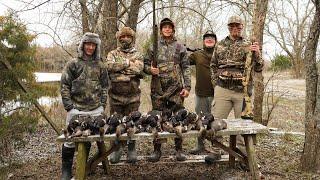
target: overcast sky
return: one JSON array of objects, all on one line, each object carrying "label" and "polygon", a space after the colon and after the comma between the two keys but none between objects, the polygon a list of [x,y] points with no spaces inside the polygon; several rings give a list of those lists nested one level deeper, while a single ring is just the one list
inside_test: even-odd
[{"label": "overcast sky", "polygon": [[27,2],[32,2],[34,5],[31,4],[29,5],[20,0],[0,0],[0,15],[5,15],[9,11],[13,10],[18,11],[18,15],[21,20],[27,25],[28,30],[32,33],[38,34],[37,38],[35,39],[35,43],[44,46],[52,46],[54,43],[53,39],[60,43],[60,39],[55,35],[54,31],[57,31],[60,35],[63,34],[61,41],[64,43],[68,41],[71,35],[71,33],[60,26],[56,27],[57,19],[57,15],[51,13],[62,9],[65,2],[62,0],[53,0],[46,3],[42,5],[38,8],[33,9],[35,4],[37,5],[45,2],[49,0],[30,0]]}]

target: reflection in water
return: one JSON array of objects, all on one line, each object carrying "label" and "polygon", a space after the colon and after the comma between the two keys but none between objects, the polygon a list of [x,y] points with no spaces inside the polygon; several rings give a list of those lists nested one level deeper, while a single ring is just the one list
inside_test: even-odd
[{"label": "reflection in water", "polygon": [[[51,106],[55,103],[62,103],[62,100],[60,96],[56,97],[51,97],[45,96],[43,97],[42,97],[37,100],[40,105],[43,106],[49,107]],[[11,101],[13,102],[5,102],[6,106],[0,110],[2,114],[7,115],[5,116],[12,114],[15,110],[16,109],[21,106],[26,107],[26,105],[21,105],[21,103],[19,102],[15,102]]]}]

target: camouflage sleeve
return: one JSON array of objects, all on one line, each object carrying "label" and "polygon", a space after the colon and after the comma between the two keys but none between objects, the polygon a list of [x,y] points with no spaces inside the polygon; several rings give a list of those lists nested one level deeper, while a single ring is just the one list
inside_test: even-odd
[{"label": "camouflage sleeve", "polygon": [[191,89],[191,78],[190,65],[188,57],[187,59],[187,54],[186,49],[187,48],[183,47],[180,54],[181,62],[181,66],[183,74],[184,84],[184,89],[188,90],[189,92]]},{"label": "camouflage sleeve", "polygon": [[75,65],[73,60],[68,62],[62,73],[61,80],[61,91],[60,89],[63,104],[65,109],[66,110],[68,111],[74,108],[73,101],[72,103],[71,96],[71,90],[72,82],[74,78],[72,72],[72,70]]},{"label": "camouflage sleeve", "polygon": [[211,82],[213,86],[213,89],[216,85],[217,80],[218,76],[217,74],[218,64],[218,56],[216,52],[217,52],[216,49],[215,47],[215,49],[212,56],[210,63],[211,78]]},{"label": "camouflage sleeve", "polygon": [[105,108],[106,107],[107,97],[107,90],[109,85],[109,81],[108,72],[105,66],[103,65],[102,65],[100,78],[101,88],[102,88],[101,93],[101,98],[100,98],[102,106]]},{"label": "camouflage sleeve", "polygon": [[144,67],[143,56],[138,52],[137,51],[133,57],[129,59],[129,67],[125,68],[126,74],[130,74],[139,75],[142,73]]},{"label": "camouflage sleeve", "polygon": [[195,61],[196,56],[195,58],[195,53],[191,53],[188,58],[190,63],[190,65],[196,65],[196,59]]},{"label": "camouflage sleeve", "polygon": [[254,65],[253,63],[254,67],[254,71],[257,72],[261,72],[263,70],[264,62],[264,61],[261,55],[258,57],[254,56]]},{"label": "camouflage sleeve", "polygon": [[129,62],[120,60],[121,61],[117,60],[117,56],[115,51],[110,51],[112,52],[109,52],[107,56],[106,61],[107,70],[110,72],[118,72],[123,70],[129,66]]},{"label": "camouflage sleeve", "polygon": [[149,47],[145,55],[144,56],[144,61],[143,59],[144,63],[144,72],[147,74],[151,75],[151,64],[153,53],[152,49],[150,48],[152,47]]}]

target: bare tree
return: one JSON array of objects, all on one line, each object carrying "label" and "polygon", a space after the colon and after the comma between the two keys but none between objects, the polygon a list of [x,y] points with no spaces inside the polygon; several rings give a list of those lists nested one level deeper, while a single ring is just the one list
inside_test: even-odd
[{"label": "bare tree", "polygon": [[320,82],[317,65],[316,58],[316,54],[320,33],[320,0],[313,0],[315,7],[315,12],[313,20],[311,25],[309,29],[309,34],[307,40],[305,51],[304,50],[305,56],[306,82],[306,89],[305,112],[305,141],[304,145],[303,154],[301,158],[301,166],[303,170],[308,171],[312,171],[320,173]]},{"label": "bare tree", "polygon": [[[256,0],[255,3],[254,9],[253,24],[253,35],[259,43],[261,46],[261,51],[262,53],[263,38],[263,34],[265,25],[265,21],[268,8],[268,0]],[[262,113],[263,111],[263,104],[264,90],[263,77],[262,72],[257,73],[256,71],[254,74],[254,119],[255,121],[263,124]]]},{"label": "bare tree", "polygon": [[[266,29],[267,32],[275,41],[287,54],[290,58],[292,62],[293,68],[293,74],[295,78],[303,77],[303,67],[304,69],[303,62],[304,56],[303,52],[305,48],[307,37],[306,31],[310,23],[310,17],[313,12],[314,8],[312,5],[311,0],[305,2],[297,0],[287,0],[283,1],[273,1],[269,15],[268,23],[269,25]],[[272,29],[276,29],[275,31]]]},{"label": "bare tree", "polygon": [[135,32],[136,30],[136,29],[138,21],[138,17],[139,11],[141,4],[144,0],[132,0],[131,3],[128,14],[128,17],[126,22],[126,26],[127,26],[131,27]]},{"label": "bare tree", "polygon": [[105,1],[102,14],[103,14],[102,27],[101,37],[103,42],[104,42],[104,47],[102,47],[104,51],[103,50],[104,55],[105,55],[110,51],[116,48],[117,47],[116,40],[116,33],[118,29],[117,20],[118,4],[118,0],[110,0],[107,2]]}]

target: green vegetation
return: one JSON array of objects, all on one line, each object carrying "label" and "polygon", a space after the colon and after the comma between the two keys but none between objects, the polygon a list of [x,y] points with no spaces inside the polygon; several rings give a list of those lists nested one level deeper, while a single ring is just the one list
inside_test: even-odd
[{"label": "green vegetation", "polygon": [[[36,84],[34,74],[33,74],[36,68],[35,57],[36,47],[31,43],[35,36],[28,33],[25,25],[20,22],[18,18],[13,15],[6,16],[0,16],[0,48],[1,58],[11,64],[12,70],[7,69],[2,62],[0,65],[0,144],[0,162],[8,162],[9,158],[14,146],[21,144],[24,132],[29,132],[34,130],[40,116],[38,112],[31,103],[33,101],[40,97],[48,94],[49,86],[42,87],[40,84]],[[31,90],[30,93],[24,93],[18,84],[16,79],[20,80],[25,84],[27,88]],[[51,91],[51,96],[54,96]]]},{"label": "green vegetation", "polygon": [[278,54],[273,58],[275,59],[271,60],[271,69],[274,70],[279,71],[286,70],[292,67],[292,64],[290,58],[287,56],[279,54]]}]

